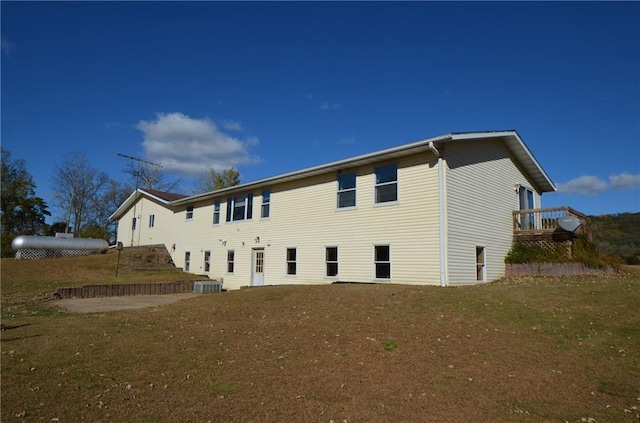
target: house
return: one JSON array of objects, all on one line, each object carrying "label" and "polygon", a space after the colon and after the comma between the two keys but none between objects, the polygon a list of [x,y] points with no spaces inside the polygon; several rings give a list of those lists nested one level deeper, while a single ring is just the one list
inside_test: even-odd
[{"label": "house", "polygon": [[235,289],[245,286],[330,283],[338,281],[436,285],[442,286],[481,283],[505,276],[505,259],[514,239],[514,231],[535,229],[544,220],[538,212],[542,193],[555,191],[555,186],[516,131],[452,133],[310,168],[193,196],[183,196],[138,188],[111,217],[118,221],[117,239],[126,246],[164,244],[176,265],[185,271],[223,280],[225,289]]}]

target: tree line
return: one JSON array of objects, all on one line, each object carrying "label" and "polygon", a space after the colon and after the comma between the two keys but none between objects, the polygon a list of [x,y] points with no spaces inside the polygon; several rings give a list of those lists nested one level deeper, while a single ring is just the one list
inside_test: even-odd
[{"label": "tree line", "polygon": [[[0,252],[3,258],[12,256],[11,243],[14,238],[20,235],[32,235],[51,236],[58,232],[73,233],[75,237],[101,238],[112,244],[116,237],[116,222],[110,220],[109,216],[138,188],[179,193],[185,193],[180,186],[180,180],[167,182],[165,173],[161,168],[141,162],[130,163],[123,169],[128,178],[125,182],[117,181],[91,164],[84,153],[73,153],[55,166],[51,179],[52,187],[52,205],[58,211],[52,224],[46,224],[46,216],[52,216],[49,206],[42,198],[35,195],[36,186],[24,160],[13,158],[10,151],[1,148],[1,208],[0,213],[1,239]],[[230,168],[219,172],[213,169],[202,172],[192,194],[212,191],[240,184],[240,175],[236,169]]]}]

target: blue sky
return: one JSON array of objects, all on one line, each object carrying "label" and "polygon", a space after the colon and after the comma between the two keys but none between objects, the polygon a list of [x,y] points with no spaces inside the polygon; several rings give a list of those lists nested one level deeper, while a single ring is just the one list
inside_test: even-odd
[{"label": "blue sky", "polygon": [[170,181],[181,178],[184,193],[191,193],[193,177],[202,168],[235,166],[247,182],[452,132],[516,129],[560,191],[543,195],[543,207],[568,205],[589,215],[640,211],[640,2],[277,2],[1,2],[2,63],[2,146],[24,160],[37,185],[37,194],[52,205],[50,178],[56,165],[73,153],[84,152],[94,165],[120,181],[127,161],[105,151],[113,151],[163,163]]}]

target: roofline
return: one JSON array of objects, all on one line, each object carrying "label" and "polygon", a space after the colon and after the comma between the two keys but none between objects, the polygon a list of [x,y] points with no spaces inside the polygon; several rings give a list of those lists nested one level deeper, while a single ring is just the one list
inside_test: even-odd
[{"label": "roofline", "polygon": [[138,200],[141,196],[145,196],[156,201],[168,206],[171,202],[156,196],[138,187],[134,192],[132,192],[117,210],[109,216],[109,220],[112,220],[120,216],[126,210]]},{"label": "roofline", "polygon": [[[497,137],[514,139],[521,150],[524,153],[525,157],[518,157],[519,161],[523,161],[526,169],[528,163],[530,168],[526,170],[531,174],[531,166],[534,166],[536,171],[540,172],[542,178],[536,179],[535,175],[531,175],[539,186],[540,192],[554,192],[558,189],[528,148],[516,130],[504,130],[502,131],[491,131],[468,133],[452,133],[452,140],[460,140],[485,138],[481,135],[486,135],[486,138],[491,138]],[[513,153],[517,155],[518,152],[508,145]]]},{"label": "roofline", "polygon": [[557,188],[535,158],[515,129],[493,131],[457,132],[424,139],[410,143],[350,158],[340,160],[251,182],[170,201],[164,200],[139,188],[111,215],[110,220],[117,217],[142,195],[146,196],[166,205],[179,206],[218,197],[226,194],[254,189],[279,183],[293,181],[308,177],[357,166],[412,154],[419,150],[429,150],[429,144],[440,144],[460,140],[477,140],[489,138],[503,138],[509,149],[523,165],[529,177],[533,179],[541,192],[555,192]]},{"label": "roofline", "polygon": [[202,200],[218,196],[225,193],[245,190],[262,186],[270,185],[276,183],[292,181],[315,175],[322,174],[335,170],[355,167],[363,163],[383,160],[388,157],[390,158],[408,155],[418,149],[427,148],[430,142],[440,142],[445,141],[451,138],[451,134],[425,139],[402,145],[358,156],[332,162],[255,181],[218,190],[204,193],[171,202],[172,205],[179,205]]}]

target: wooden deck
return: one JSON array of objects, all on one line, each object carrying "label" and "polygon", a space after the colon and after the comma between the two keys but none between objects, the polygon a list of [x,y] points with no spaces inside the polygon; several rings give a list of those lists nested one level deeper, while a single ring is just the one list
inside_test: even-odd
[{"label": "wooden deck", "polygon": [[587,222],[587,216],[567,206],[563,207],[546,208],[523,210],[513,211],[513,230],[515,239],[526,238],[550,238],[555,236],[570,235],[570,233],[565,231],[558,226],[558,218],[569,215],[574,216],[585,223],[576,232],[580,234],[588,234],[588,229],[586,228]]}]

